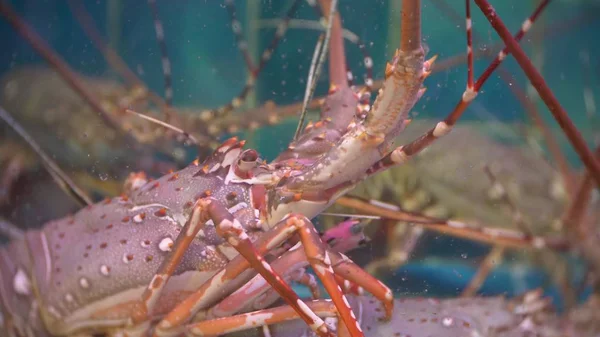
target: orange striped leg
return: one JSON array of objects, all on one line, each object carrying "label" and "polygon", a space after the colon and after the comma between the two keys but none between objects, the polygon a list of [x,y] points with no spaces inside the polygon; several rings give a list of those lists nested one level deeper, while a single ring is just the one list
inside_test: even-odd
[{"label": "orange striped leg", "polygon": [[385,320],[391,319],[394,304],[392,291],[380,281],[365,271],[346,256],[340,253],[334,253],[336,254],[331,254],[332,266],[336,274],[342,276],[343,279],[355,284],[357,287],[361,287],[365,290],[370,293],[382,302],[386,313]]},{"label": "orange striped leg", "polygon": [[[253,268],[258,271],[289,305],[296,310],[312,329],[320,335],[328,335],[329,331],[323,321],[314,315],[299,298],[291,288],[258,253],[241,224],[230,214],[225,206],[214,201],[209,206],[213,222],[217,224],[217,233],[224,238],[249,261]],[[283,237],[274,237],[273,246],[278,246],[291,237],[294,233],[298,234],[308,260],[338,309],[341,317],[353,337],[364,336],[352,311],[348,304],[348,302],[334,278],[334,272],[331,266],[330,254],[326,249],[312,223],[305,217],[301,215],[291,215],[281,221],[277,226],[282,226],[287,229]]]},{"label": "orange striped leg", "polygon": [[[238,289],[236,293],[231,294],[216,307],[213,307],[210,313],[206,312],[198,317],[226,314],[231,315],[236,313],[251,300],[259,295],[264,296],[257,301],[265,303],[278,299],[279,295],[266,294],[262,295],[257,291],[248,292],[247,289],[252,289],[258,287],[256,282],[250,286],[232,286],[231,282],[235,279],[237,281],[242,273],[251,267],[248,261],[242,256],[237,256],[227,264],[227,266],[202,285],[196,291],[181,302],[155,327],[154,336],[159,337],[173,336],[183,332],[184,324],[201,310],[206,310],[220,300],[224,296],[223,289]],[[291,235],[289,229],[283,224],[276,226],[255,241],[256,248],[259,254],[264,254],[270,251]],[[280,273],[295,268],[304,268],[309,264],[303,251],[294,246],[280,258],[273,262],[272,268]],[[353,227],[348,227],[346,221],[324,233],[324,237],[346,238],[354,242],[360,242],[355,238],[364,236],[362,232]],[[268,285],[260,275],[253,280]],[[352,249],[357,246],[344,245],[344,249]],[[246,292],[245,296],[239,296],[242,292]],[[266,292],[274,290],[269,287]],[[250,276],[246,281],[250,281]]]},{"label": "orange striped leg", "polygon": [[[289,306],[282,306],[274,308],[259,310],[254,312],[246,313],[234,316],[214,319],[204,321],[187,325],[184,332],[194,336],[213,336],[236,332],[279,323],[299,318],[299,313],[294,309]],[[306,307],[320,317],[337,317],[336,305],[330,300],[322,299],[305,303]]]},{"label": "orange striped leg", "polygon": [[190,245],[206,221],[208,221],[205,210],[206,204],[199,202],[194,208],[189,219],[178,236],[172,248],[172,250],[163,262],[145,290],[142,295],[141,301],[136,304],[131,314],[131,322],[125,331],[125,336],[128,337],[145,335],[149,331],[151,322],[151,315],[164,287],[175,270]]},{"label": "orange striped leg", "polygon": [[[267,308],[280,298],[278,293],[274,289],[269,286],[261,275],[258,275],[252,280],[222,301],[210,310],[208,317],[226,317],[241,312],[241,308],[240,303],[246,303],[252,300],[254,307],[249,310]],[[312,299],[320,299],[320,289],[315,278],[312,274],[306,273],[305,267],[309,264],[303,251],[298,244],[276,260],[271,263],[274,270],[278,273],[284,275],[284,279],[288,279],[292,281],[303,285],[309,288],[312,295]],[[335,249],[345,251],[358,247],[358,242],[365,238],[361,227],[357,228],[350,225],[356,223],[354,220],[350,221],[346,220],[325,232],[322,237],[325,238],[334,238],[337,240],[347,240],[353,242],[355,245],[335,245]],[[334,275],[338,283],[342,288],[346,287],[350,288],[350,292],[345,293],[363,294],[363,288],[354,284],[338,275]]]},{"label": "orange striped leg", "polygon": [[[318,336],[331,336],[330,332],[323,321],[311,311],[292,289],[271,266],[262,256],[253,243],[242,225],[227,209],[224,205],[211,198],[205,198],[197,202],[204,207],[209,218],[215,223],[217,234],[222,237],[247,260],[251,267],[264,277],[268,282],[292,308],[297,311],[299,315],[311,328]],[[175,326],[170,321],[174,316],[170,315],[160,323],[155,334],[158,336],[165,335],[163,331],[171,329]],[[297,230],[297,228],[289,227],[293,230],[288,232],[276,245],[270,247],[278,246],[286,240]],[[312,229],[316,236],[316,240],[320,240],[313,226]],[[182,318],[175,317],[182,323]],[[188,312],[186,316],[190,316],[192,312]],[[308,241],[305,245],[314,243]],[[362,336],[362,334],[358,334],[355,336]],[[183,317],[187,320],[190,317]]]},{"label": "orange striped leg", "polygon": [[507,247],[518,248],[543,249],[550,249],[558,251],[565,251],[570,249],[570,244],[564,237],[552,236],[546,237],[529,235],[520,231],[500,228],[493,228],[485,226],[479,226],[459,221],[435,218],[405,211],[393,204],[385,204],[381,202],[366,201],[355,197],[341,197],[335,203],[339,205],[352,208],[363,213],[397,221],[411,222],[425,229],[445,234],[485,243],[503,245]]},{"label": "orange striped leg", "polygon": [[[259,274],[254,277],[244,285],[228,296],[208,311],[204,317],[214,318],[231,316],[243,312],[266,308],[276,302],[280,297],[278,293],[271,287],[263,277]],[[274,271],[287,281],[307,283],[306,284],[311,290],[314,299],[318,299],[320,295],[318,285],[313,275],[308,274],[305,269],[308,264],[306,256],[300,246],[296,245],[290,250],[274,261],[270,263]],[[247,306],[251,304],[251,309]]]},{"label": "orange striped leg", "polygon": [[335,276],[336,280],[343,291],[346,294],[358,295],[359,296],[364,294],[364,289],[356,284],[345,279],[341,276],[337,274]]}]

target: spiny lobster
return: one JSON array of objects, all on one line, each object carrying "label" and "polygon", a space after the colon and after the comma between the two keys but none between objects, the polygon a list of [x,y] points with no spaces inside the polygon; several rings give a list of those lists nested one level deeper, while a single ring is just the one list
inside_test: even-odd
[{"label": "spiny lobster", "polygon": [[[359,97],[346,87],[331,93],[319,125],[312,127],[272,164],[263,163],[255,150],[242,150],[243,143],[233,139],[224,142],[208,159],[151,182],[138,175],[131,176],[127,195],[87,207],[71,217],[50,222],[40,231],[28,232],[23,240],[15,240],[3,250],[2,271],[4,283],[2,294],[5,315],[19,334],[48,332],[57,335],[72,334],[81,331],[115,333],[119,330],[129,336],[141,335],[153,329],[155,335],[173,335],[184,331],[203,335],[202,326],[215,323],[208,319],[222,310],[234,312],[248,304],[248,300],[224,308],[216,307],[205,313],[208,320],[184,328],[184,324],[201,310],[209,308],[248,280],[246,271],[251,267],[260,273],[310,327],[321,336],[331,335],[326,325],[291,289],[264,256],[297,234],[306,258],[324,284],[351,335],[360,336],[362,332],[336,279],[336,274],[359,284],[385,302],[387,316],[392,314],[393,292],[344,257],[323,245],[317,232],[309,220],[354,186],[389,150],[394,136],[404,128],[407,113],[423,92],[421,85],[433,61],[426,61],[419,41],[420,19],[416,16],[404,22],[403,44],[386,70],[389,83],[379,96],[372,110],[355,112]],[[28,322],[23,320],[36,305],[40,305],[40,316]],[[404,13],[419,13],[419,4],[409,3]],[[251,288],[267,286],[254,279]],[[30,251],[31,261],[22,252],[22,248]],[[7,4],[2,2],[2,13],[10,10]],[[157,315],[164,318],[157,324],[152,323]],[[129,274],[132,268],[141,271],[135,275]],[[326,138],[317,137],[325,131]],[[89,258],[92,264],[83,263]]]},{"label": "spiny lobster", "polygon": [[[295,312],[319,335],[330,334],[326,324],[305,304],[301,302],[276,272],[277,268],[261,255],[281,245],[295,232],[303,245],[294,245],[282,258],[302,251],[332,297],[334,305],[351,336],[362,336],[361,329],[337,283],[335,272],[364,287],[384,302],[385,315],[390,318],[393,301],[390,290],[363,272],[346,258],[323,245],[309,220],[367,176],[404,161],[431,141],[448,133],[455,120],[441,122],[419,141],[392,151],[393,138],[404,128],[407,113],[422,94],[421,85],[433,61],[425,61],[420,42],[419,1],[403,3],[403,35],[400,48],[386,70],[386,82],[372,108],[358,105],[359,96],[345,95],[349,88],[341,86],[332,90],[325,104],[320,122],[311,126],[272,164],[261,163],[254,150],[242,151],[243,143],[233,139],[225,142],[201,165],[193,164],[180,171],[146,183],[143,176],[131,176],[128,195],[88,207],[72,217],[51,222],[41,231],[26,234],[27,247],[16,241],[3,251],[3,275],[12,275],[4,280],[3,304],[10,303],[4,310],[9,320],[27,316],[29,309],[12,316],[14,306],[34,306],[31,296],[41,301],[42,320],[51,333],[71,333],[89,323],[85,310],[77,311],[71,326],[62,316],[76,300],[70,290],[79,289],[92,311],[111,308],[111,312],[93,312],[98,315],[106,315],[98,328],[110,333],[140,334],[151,329],[154,315],[160,316],[170,309],[166,301],[179,303],[154,328],[155,335],[184,332],[182,324],[195,314],[196,309],[205,309],[229,286],[246,300],[250,291],[267,285],[259,278],[241,288],[234,278],[250,267],[258,271],[288,303],[294,311],[280,319],[286,319]],[[110,242],[99,242],[96,250],[84,241],[76,242],[74,251],[84,252],[81,257],[62,255],[61,240],[76,234],[89,235],[95,244],[104,236],[125,245],[134,241],[158,254],[144,256],[143,261],[126,252],[104,251]],[[201,334],[218,322],[209,318],[223,311],[236,311],[249,302],[214,307],[198,319],[209,319],[186,327],[185,333]],[[110,276],[125,270],[138,286],[137,291],[118,293],[119,287],[126,287]],[[272,315],[240,321],[221,327],[216,333],[259,325]],[[187,277],[208,280],[199,291],[188,297],[183,284],[176,284]],[[131,275],[124,264],[152,263],[160,271]],[[97,266],[62,264],[63,260],[89,258],[92,254],[99,263],[103,259],[113,262]],[[167,232],[151,239],[143,239],[151,233],[136,230],[136,224],[150,224]],[[13,256],[26,258],[28,254],[18,254],[23,249],[31,249],[32,261],[24,261],[27,271],[10,264]],[[66,291],[57,284],[67,268],[85,275],[77,279],[65,277],[70,286]],[[24,301],[13,302],[17,293],[31,297]],[[475,97],[471,87],[466,102]],[[62,293],[51,293],[48,288],[61,289]],[[130,236],[120,240],[114,233]],[[56,301],[57,307],[53,306],[47,301]],[[94,295],[104,300],[93,301]]]}]

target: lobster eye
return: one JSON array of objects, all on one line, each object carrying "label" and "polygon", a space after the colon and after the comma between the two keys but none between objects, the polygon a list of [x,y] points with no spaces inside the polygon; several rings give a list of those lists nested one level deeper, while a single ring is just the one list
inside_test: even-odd
[{"label": "lobster eye", "polygon": [[249,149],[244,151],[240,154],[238,158],[237,165],[235,165],[235,170],[237,175],[241,177],[245,177],[247,173],[257,166],[258,158],[258,154],[254,149]]},{"label": "lobster eye", "polygon": [[255,150],[251,149],[248,149],[241,153],[239,158],[239,162],[240,164],[247,163],[256,163],[258,159],[258,154]]}]

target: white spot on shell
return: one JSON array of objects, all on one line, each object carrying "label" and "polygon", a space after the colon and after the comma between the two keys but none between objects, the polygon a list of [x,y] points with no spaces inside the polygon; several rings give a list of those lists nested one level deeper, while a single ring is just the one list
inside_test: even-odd
[{"label": "white spot on shell", "polygon": [[65,297],[66,302],[71,303],[75,300],[74,299],[72,295],[70,294],[66,294]]},{"label": "white spot on shell", "polygon": [[101,265],[100,270],[101,274],[105,276],[108,276],[110,272],[109,273],[109,268],[105,265]]},{"label": "white spot on shell", "polygon": [[80,278],[79,283],[82,288],[87,289],[88,289],[90,285],[87,279],[85,278]]},{"label": "white spot on shell", "polygon": [[138,214],[133,217],[133,221],[136,223],[141,223],[143,220],[142,216],[139,214]]},{"label": "white spot on shell", "polygon": [[140,241],[142,242],[140,243],[143,248],[145,248],[149,246],[150,245],[148,240],[142,240],[144,241]]},{"label": "white spot on shell", "polygon": [[159,249],[164,252],[172,251],[171,250],[173,244],[173,240],[171,238],[167,237],[166,237],[162,239],[159,244]]},{"label": "white spot on shell", "polygon": [[449,327],[453,325],[454,321],[454,319],[450,317],[445,317],[442,319],[442,323],[445,327]]},{"label": "white spot on shell", "polygon": [[31,283],[27,275],[22,269],[18,269],[13,279],[13,287],[16,293],[22,295],[30,295],[31,293]]}]

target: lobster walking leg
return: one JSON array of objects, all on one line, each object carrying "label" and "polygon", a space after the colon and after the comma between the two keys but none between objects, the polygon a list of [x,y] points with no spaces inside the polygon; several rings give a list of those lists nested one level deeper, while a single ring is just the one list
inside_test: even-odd
[{"label": "lobster walking leg", "polygon": [[[261,310],[253,312],[233,316],[204,321],[186,326],[187,332],[194,336],[203,336],[220,335],[224,333],[230,333],[283,322],[299,318],[298,312],[289,306],[282,306],[274,308]],[[306,307],[314,312],[321,317],[336,317],[338,313],[334,304],[331,300],[318,300],[306,303]]]},{"label": "lobster walking leg", "polygon": [[322,320],[306,309],[299,298],[280,276],[274,273],[272,268],[260,255],[252,245],[248,236],[243,230],[238,220],[234,219],[225,207],[210,199],[202,199],[198,203],[175,243],[171,253],[161,266],[142,295],[142,301],[138,303],[132,314],[132,323],[127,329],[127,336],[138,336],[150,328],[150,317],[164,287],[180,262],[187,249],[202,227],[209,219],[214,221],[217,225],[217,232],[228,240],[231,245],[236,249],[249,261],[253,268],[258,270],[288,301],[314,329],[324,336],[328,334],[324,326]]},{"label": "lobster walking leg", "polygon": [[[228,287],[230,283],[246,270],[250,268],[249,262],[243,256],[237,256],[232,260],[218,273],[206,282],[171,311],[155,328],[155,334],[159,336],[168,336],[175,333],[176,327],[181,326],[200,310],[205,309],[219,300],[223,288]],[[365,239],[360,227],[348,225],[352,222],[345,221],[325,233],[322,238],[328,238],[334,251],[346,251],[354,248]],[[275,262],[272,267],[283,272],[288,271],[290,265],[295,265],[301,259],[303,268],[307,265],[305,254],[300,249],[286,254]],[[235,297],[235,293],[228,297],[237,299],[235,306],[230,305],[229,300],[224,300],[211,310],[213,315],[232,314],[239,312],[239,308],[243,307],[247,301],[252,299],[248,293],[243,298]],[[271,242],[273,238],[283,237],[287,229],[281,226],[272,230],[269,236],[260,237],[255,244],[259,254],[265,254],[276,245]],[[347,239],[343,245],[332,242],[341,238]],[[283,263],[284,269],[280,268],[279,262]],[[245,287],[241,287],[237,292],[242,292]],[[251,286],[256,288],[256,282]],[[264,303],[269,301],[265,298]]]},{"label": "lobster walking leg", "polygon": [[[236,220],[226,210],[223,206],[213,201],[213,222],[218,225],[222,234],[249,262],[237,258],[231,261],[227,267],[208,282],[192,296],[188,298],[175,308],[156,328],[156,336],[167,336],[176,331],[176,327],[180,326],[201,308],[206,306],[207,299],[206,294],[213,286],[223,286],[222,280],[232,279],[241,273],[242,268],[247,269],[255,259],[254,268],[260,270],[256,265],[260,263],[263,268],[267,266],[272,269],[271,265],[262,266],[264,260],[259,255],[278,246],[292,235],[298,233],[308,260],[338,307],[347,309],[346,313],[342,311],[341,315],[347,315],[347,319],[356,327],[351,311],[345,304],[345,299],[334,277],[335,270],[330,262],[343,259],[335,251],[326,251],[310,221],[303,217],[292,215],[284,219],[270,231],[261,238],[255,249],[247,239],[243,239],[246,234],[240,231],[241,227],[235,226]],[[373,285],[364,288],[376,290],[377,297],[391,302],[391,291],[384,286],[380,282],[372,279]],[[262,276],[272,284],[279,281],[277,273],[263,272]],[[280,288],[274,287],[285,298],[288,294]],[[292,292],[292,298],[297,296]]]},{"label": "lobster walking leg", "polygon": [[[361,336],[362,332],[350,307],[335,279],[331,261],[331,257],[336,255],[327,251],[321,241],[316,230],[310,221],[303,216],[292,215],[282,220],[277,227],[285,227],[284,235],[289,236],[295,232],[299,235],[309,262],[329,293],[340,312],[341,317],[352,336]],[[254,268],[258,270],[292,307],[299,306],[297,310],[301,317],[306,314],[306,309],[300,306],[295,294],[288,286],[287,288],[279,286],[284,284],[266,263],[257,253],[241,226],[235,226],[236,222],[223,206],[217,205],[215,211],[212,221],[220,220],[217,231],[223,231],[223,236],[227,237],[229,243],[233,246],[245,257],[250,261]],[[391,291],[380,283],[376,281],[383,289],[385,298],[389,300],[391,307]],[[279,245],[278,239],[283,240],[288,238],[275,236],[271,245]],[[259,262],[264,266],[258,266]]]},{"label": "lobster walking leg", "polygon": [[150,317],[165,285],[179,263],[187,249],[207,220],[202,204],[194,208],[191,215],[174,244],[171,253],[164,261],[152,279],[149,285],[142,295],[142,301],[138,303],[132,313],[131,321],[132,323],[127,329],[127,336],[140,336],[150,328]]},{"label": "lobster walking leg", "polygon": [[[261,275],[254,276],[254,278],[218,304],[210,309],[209,317],[227,317],[242,312],[265,308],[279,299],[279,295],[269,286]],[[306,255],[299,244],[295,244],[290,250],[274,261],[272,263],[272,267],[276,272],[285,276],[289,275],[291,280],[307,286],[311,291],[314,300],[320,298],[318,286],[313,275],[305,273],[305,269],[309,264],[307,260]],[[326,232],[323,237],[347,240],[350,242],[342,246],[340,245],[329,246],[335,251],[332,254],[334,262],[333,267],[335,272],[339,263],[335,263],[340,253],[348,251],[358,247],[361,240],[364,240],[364,235],[361,227],[347,226],[354,221],[344,221]],[[343,287],[351,283],[337,273],[335,276],[339,284]],[[254,308],[241,308],[249,301],[253,301]],[[258,247],[261,254],[263,250],[259,243]],[[373,284],[380,284],[376,279]]]},{"label": "lobster walking leg", "polygon": [[[261,255],[251,242],[249,237],[238,220],[231,215],[224,205],[210,199],[204,199],[199,202],[206,206],[207,214],[213,221],[217,228],[217,233],[228,241],[250,264],[254,269],[258,271],[299,314],[315,332],[321,335],[327,335],[328,331],[322,320],[306,307],[291,288],[272,268]],[[357,327],[356,320],[352,318],[351,309],[345,304],[345,298],[339,289],[334,279],[329,256],[322,245],[317,232],[309,221],[295,216],[291,216],[280,223],[283,231],[272,237],[267,246],[272,248],[278,246],[292,234],[297,231],[305,248],[305,252],[317,274],[325,284],[326,288],[338,306],[346,308],[345,319],[346,324],[352,324]],[[173,325],[168,320],[160,323],[158,329]],[[360,332],[355,336],[361,336]]]}]

